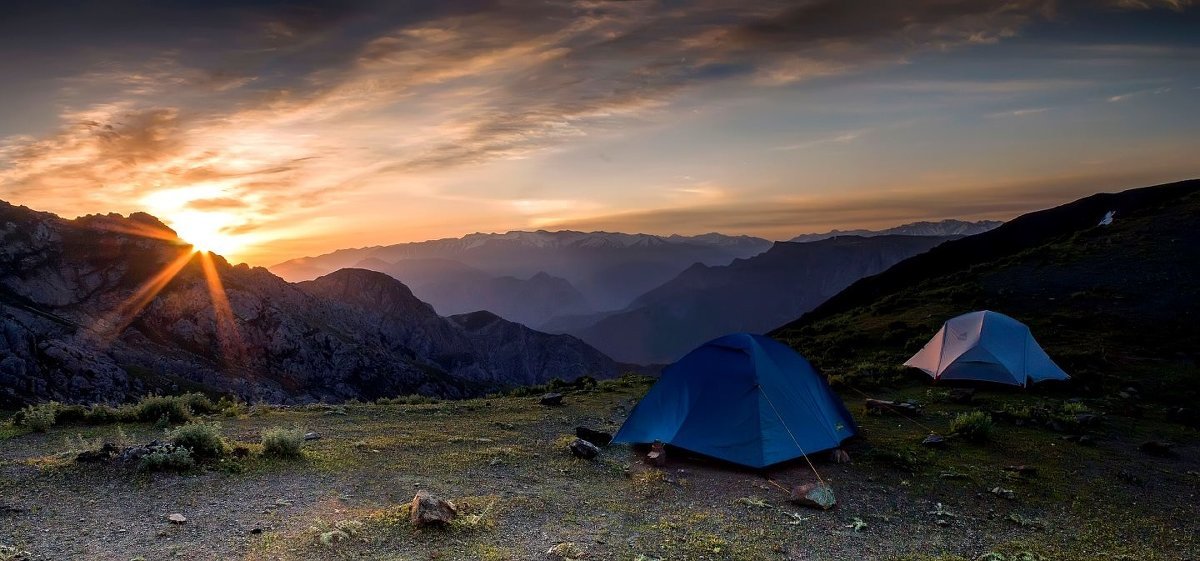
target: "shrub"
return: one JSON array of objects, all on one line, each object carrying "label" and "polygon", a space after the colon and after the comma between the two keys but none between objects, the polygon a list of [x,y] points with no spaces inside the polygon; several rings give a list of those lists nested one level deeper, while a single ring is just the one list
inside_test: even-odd
[{"label": "shrub", "polygon": [[75,422],[82,422],[85,420],[89,410],[85,406],[76,404],[68,405],[55,404],[55,423],[59,424]]},{"label": "shrub", "polygon": [[117,409],[107,405],[99,404],[91,407],[84,415],[83,422],[90,425],[99,425],[115,423],[121,419]]},{"label": "shrub", "polygon": [[195,459],[207,459],[220,457],[227,452],[227,446],[220,432],[220,425],[215,423],[210,424],[196,422],[192,422],[179,427],[170,433],[171,442],[179,447],[187,448]]},{"label": "shrub", "polygon": [[46,432],[55,424],[56,416],[57,403],[52,402],[30,406],[22,410],[22,414],[20,417],[20,424],[36,432]]},{"label": "shrub", "polygon": [[263,432],[261,439],[264,455],[279,458],[291,458],[303,456],[302,447],[304,443],[305,430],[299,428],[287,429],[280,427],[273,427]]},{"label": "shrub", "polygon": [[953,419],[950,426],[951,433],[971,442],[984,442],[990,439],[993,428],[993,422],[990,415],[980,410],[967,413],[960,414]]},{"label": "shrub", "polygon": [[202,415],[216,413],[220,411],[220,407],[203,394],[193,392],[180,395],[178,398],[193,415]]},{"label": "shrub", "polygon": [[178,397],[149,395],[143,398],[137,405],[137,416],[140,421],[147,422],[158,422],[163,418],[172,423],[179,423],[189,421],[192,417],[191,410],[184,399]]},{"label": "shrub", "polygon": [[238,417],[249,413],[249,406],[244,402],[234,397],[222,396],[216,404],[217,409],[226,417]]},{"label": "shrub", "polygon": [[194,467],[195,461],[190,451],[186,448],[175,448],[170,450],[156,450],[147,454],[140,459],[138,466],[138,471],[184,471]]}]

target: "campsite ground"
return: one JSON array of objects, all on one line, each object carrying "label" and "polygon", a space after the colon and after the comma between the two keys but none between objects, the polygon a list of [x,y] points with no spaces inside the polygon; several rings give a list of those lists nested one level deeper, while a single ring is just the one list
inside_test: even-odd
[{"label": "campsite ground", "polygon": [[[761,474],[674,455],[663,470],[642,465],[638,453],[625,446],[609,446],[595,462],[573,458],[565,448],[576,425],[614,431],[647,387],[644,381],[605,382],[599,390],[569,394],[563,407],[542,407],[534,397],[509,397],[414,405],[318,406],[286,409],[257,407],[237,417],[214,416],[229,440],[256,444],[262,431],[271,426],[301,426],[323,437],[306,445],[304,460],[237,459],[186,474],[141,474],[112,465],[82,465],[72,461],[77,451],[117,435],[117,427],[56,426],[44,435],[0,424],[0,559],[450,559],[542,559],[553,545],[570,542],[589,559],[812,559],[1191,559],[1200,548],[1198,535],[1200,462],[1195,430],[1168,423],[1152,407],[1141,420],[1119,416],[1091,402],[1068,405],[1065,398],[1013,392],[982,393],[976,405],[949,404],[944,391],[915,386],[875,396],[919,400],[926,411],[916,419],[865,413],[862,396],[844,396],[861,425],[861,437],[846,445],[855,462],[839,465],[818,459],[815,466],[837,492],[839,507],[826,513],[793,506],[779,488],[815,480],[804,461]],[[1013,421],[998,423],[989,443],[954,441],[940,451],[919,445],[929,429],[945,435],[955,414],[977,408],[1013,412]],[[418,488],[456,500],[463,515],[447,530],[412,530],[407,521],[407,504]],[[1064,434],[1027,421],[1030,411],[1079,413],[1086,408],[1102,414],[1090,447],[1062,439]],[[1140,443],[1151,439],[1176,441],[1175,457],[1153,457],[1137,450]],[[120,428],[128,439],[139,443],[161,436],[162,429],[135,423]],[[1035,466],[1037,475],[1022,476],[1003,469],[1016,463]],[[165,517],[172,512],[187,516],[186,525],[171,525]],[[329,533],[340,526],[352,538],[336,542]]]}]

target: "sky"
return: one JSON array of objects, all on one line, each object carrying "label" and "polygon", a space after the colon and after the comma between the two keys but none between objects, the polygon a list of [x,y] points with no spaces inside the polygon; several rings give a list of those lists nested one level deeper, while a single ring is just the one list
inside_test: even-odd
[{"label": "sky", "polygon": [[714,231],[786,239],[802,233],[941,219],[1003,219],[1091,194],[1200,176],[1200,4],[1192,0],[800,0],[790,2],[350,0],[227,1],[113,0],[102,2],[5,0],[0,12],[0,199],[69,217],[98,212],[151,212],[189,240],[239,261],[262,266],[331,250],[518,229],[570,229],[692,234]]}]

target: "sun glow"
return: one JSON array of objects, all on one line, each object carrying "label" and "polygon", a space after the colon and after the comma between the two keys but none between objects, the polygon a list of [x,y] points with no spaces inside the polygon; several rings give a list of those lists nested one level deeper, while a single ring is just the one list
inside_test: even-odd
[{"label": "sun glow", "polygon": [[164,217],[164,221],[178,234],[179,238],[192,245],[196,251],[215,253],[224,256],[235,255],[245,247],[245,243],[236,234],[229,232],[239,221],[235,216],[221,212],[181,211]]}]

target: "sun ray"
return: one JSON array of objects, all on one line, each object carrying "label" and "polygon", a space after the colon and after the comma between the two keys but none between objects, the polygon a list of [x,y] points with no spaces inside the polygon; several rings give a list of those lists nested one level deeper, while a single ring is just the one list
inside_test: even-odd
[{"label": "sun ray", "polygon": [[106,346],[112,343],[136,318],[141,312],[181,270],[185,267],[195,254],[190,248],[184,248],[177,257],[156,274],[140,286],[137,291],[127,299],[110,314],[96,322],[92,329],[92,334],[99,338],[102,345]]},{"label": "sun ray", "polygon": [[215,323],[215,330],[222,356],[227,365],[240,363],[244,349],[234,315],[221,279],[210,252],[202,251],[198,253],[213,307]]}]

